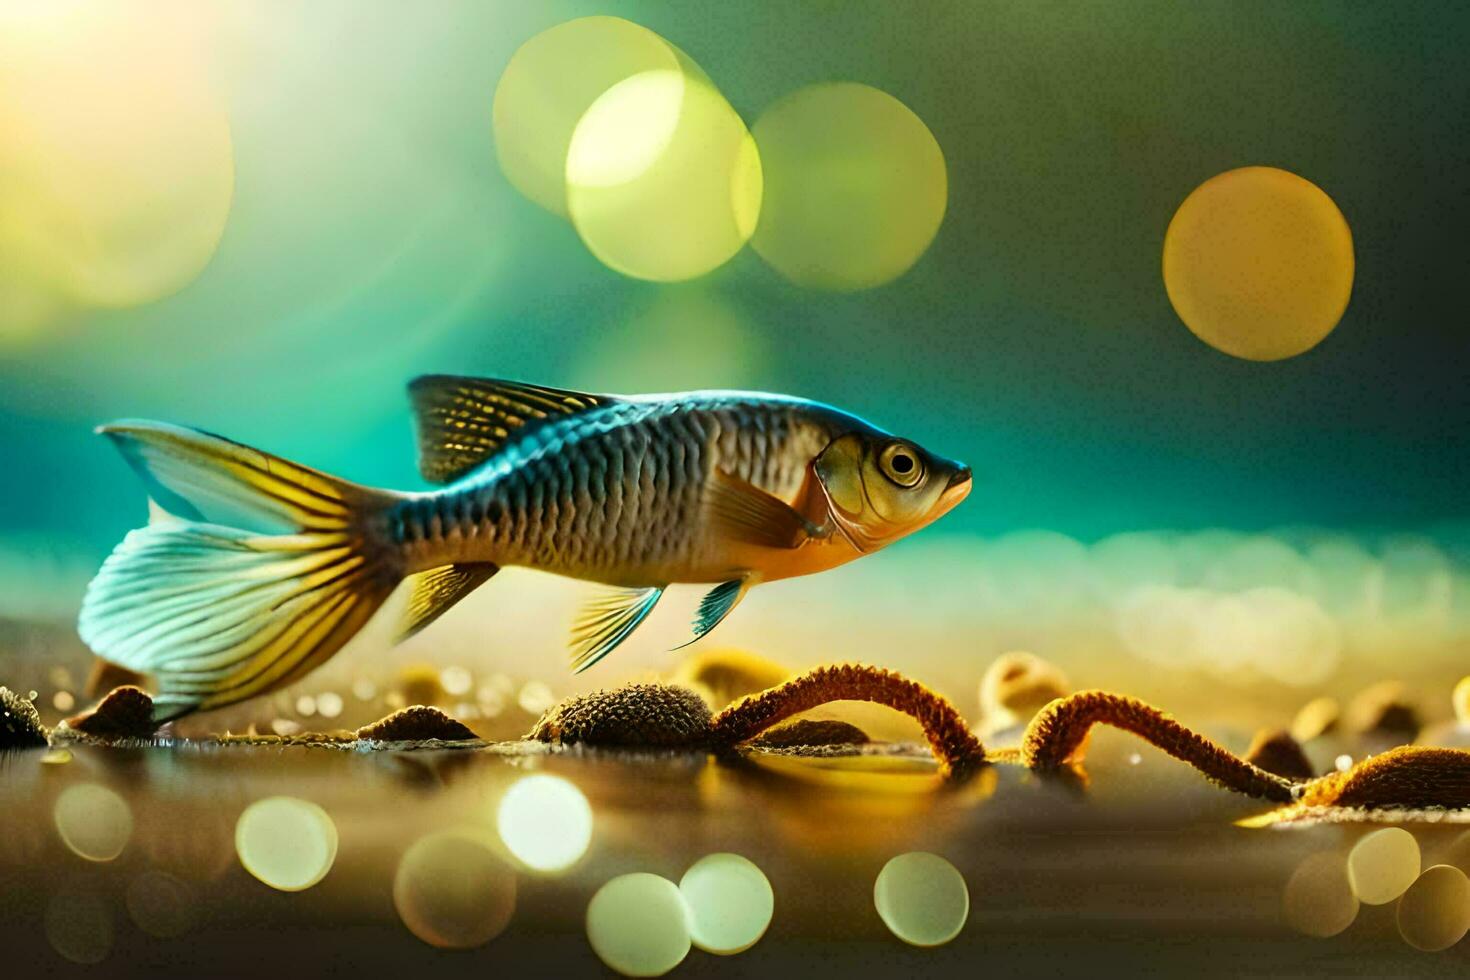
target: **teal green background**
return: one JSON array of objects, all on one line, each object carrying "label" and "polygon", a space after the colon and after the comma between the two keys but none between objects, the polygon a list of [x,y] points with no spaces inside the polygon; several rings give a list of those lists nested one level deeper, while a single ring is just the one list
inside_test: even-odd
[{"label": "teal green background", "polygon": [[[485,374],[609,392],[743,386],[826,399],[975,467],[977,489],[943,526],[984,535],[1046,527],[1089,541],[1125,529],[1310,525],[1366,532],[1427,531],[1464,557],[1470,416],[1470,353],[1464,297],[1470,204],[1470,9],[1460,4],[1074,3],[357,3],[223,4],[209,65],[230,106],[237,188],[224,240],[203,275],[177,295],[137,309],[79,314],[29,342],[0,349],[0,535],[97,558],[142,517],[142,500],[123,464],[89,429],[115,416],[144,416],[197,425],[369,484],[419,487],[404,385],[419,372]],[[748,122],[792,89],[823,80],[865,81],[900,98],[930,126],[949,165],[949,210],[933,246],[909,273],[886,287],[847,295],[789,285],[748,250],[708,277],[675,286],[634,281],[601,266],[568,225],[521,198],[498,171],[489,116],[496,81],[516,46],[546,27],[587,13],[617,13],[657,31],[696,59]],[[1198,342],[1171,311],[1160,276],[1161,239],[1175,208],[1196,185],[1221,171],[1254,163],[1287,168],[1322,186],[1344,212],[1354,236],[1358,275],[1345,319],[1318,349],[1282,363],[1239,362]]]}]

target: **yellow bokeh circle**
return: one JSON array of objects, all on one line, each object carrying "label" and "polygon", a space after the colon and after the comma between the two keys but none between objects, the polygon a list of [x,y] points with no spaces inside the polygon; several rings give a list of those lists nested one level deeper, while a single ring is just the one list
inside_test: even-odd
[{"label": "yellow bokeh circle", "polygon": [[708,273],[733,257],[752,235],[761,206],[762,172],[756,146],[741,118],[713,86],[696,74],[678,69],[644,72],[619,82],[596,100],[577,125],[570,144],[566,164],[568,205],[572,221],[589,250],[608,266],[629,276],[656,281],[680,281]]},{"label": "yellow bokeh circle", "polygon": [[211,259],[222,236],[233,195],[234,173],[230,130],[222,102],[211,87],[199,55],[200,38],[184,7],[141,18],[130,5],[104,2],[81,4],[64,0],[17,0],[0,10],[0,190],[0,265],[7,294],[20,299],[0,309],[0,329],[28,329],[74,306],[126,307],[156,300],[190,283]]},{"label": "yellow bokeh circle", "polygon": [[553,213],[567,216],[565,175],[568,150],[576,126],[594,102],[617,83],[645,71],[680,70],[688,64],[679,51],[654,32],[618,17],[592,16],[565,22],[532,37],[515,52],[497,84],[493,106],[493,125],[498,161],[508,180],[526,197]]},{"label": "yellow bokeh circle", "polygon": [[752,244],[757,252],[783,275],[800,285],[832,290],[859,290],[885,284],[906,272],[926,251],[940,227],[947,205],[947,172],[941,147],[923,121],[898,99],[873,87],[855,83],[827,83],[802,88],[774,104],[752,127],[764,176],[764,198]]},{"label": "yellow bokeh circle", "polygon": [[1201,184],[1181,204],[1168,227],[1163,247],[1163,276],[1170,302],[1187,327],[1204,342],[1232,356],[1258,361],[1281,360],[1314,348],[1333,330],[1347,308],[1354,276],[1353,242],[1347,221],[1329,196],[1310,181],[1282,169],[1256,166],[1227,171]]}]

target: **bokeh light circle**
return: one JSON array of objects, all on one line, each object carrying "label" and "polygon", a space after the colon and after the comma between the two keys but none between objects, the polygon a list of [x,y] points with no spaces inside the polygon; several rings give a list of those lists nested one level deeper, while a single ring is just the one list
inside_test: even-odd
[{"label": "bokeh light circle", "polygon": [[1470,930],[1470,879],[1457,867],[1441,864],[1426,869],[1405,892],[1396,909],[1396,919],[1399,931],[1404,940],[1416,949],[1433,952],[1455,946]]},{"label": "bokeh light circle", "polygon": [[1339,208],[1324,191],[1300,176],[1281,169],[1256,166],[1227,171],[1201,184],[1181,203],[1166,232],[1163,249],[1163,277],[1170,302],[1185,325],[1204,342],[1221,351],[1247,360],[1272,361],[1299,355],[1320,343],[1336,326],[1348,306],[1354,275],[1354,257],[1351,231]]},{"label": "bokeh light circle", "polygon": [[1349,881],[1345,857],[1341,853],[1323,852],[1309,856],[1296,868],[1286,884],[1283,895],[1283,907],[1286,919],[1296,931],[1308,936],[1326,938],[1344,932],[1355,920],[1359,910],[1359,902]]},{"label": "bokeh light circle", "polygon": [[1419,877],[1421,860],[1419,846],[1413,835],[1402,828],[1390,827],[1368,833],[1355,844],[1348,856],[1348,874],[1354,893],[1363,904],[1371,905],[1385,904],[1399,897]]},{"label": "bokeh light circle", "polygon": [[763,936],[773,917],[774,894],[769,881],[759,867],[743,856],[731,853],[715,853],[703,857],[688,869],[680,881],[679,888],[689,909],[692,941],[702,950],[721,955],[735,954],[750,948]]},{"label": "bokeh light circle", "polygon": [[462,949],[480,946],[499,935],[510,922],[516,903],[515,873],[484,843],[466,834],[444,831],[417,840],[404,854],[395,873],[393,892],[394,905],[407,928],[421,940],[436,947]]},{"label": "bokeh light circle", "polygon": [[641,72],[614,85],[591,105],[575,129],[566,158],[567,202],[571,220],[588,248],[607,266],[630,276],[655,281],[680,281],[708,273],[733,257],[752,236],[761,207],[763,182],[760,157],[746,125],[714,87],[700,74],[677,68]]},{"label": "bokeh light circle", "polygon": [[149,870],[132,879],[128,885],[125,897],[126,906],[130,916],[140,929],[152,936],[165,939],[177,937],[188,931],[195,922],[198,898],[193,887],[173,875],[158,870]]},{"label": "bokeh light circle", "polygon": [[752,129],[760,156],[765,185],[759,223],[751,242],[755,251],[783,275],[799,285],[832,290],[859,290],[884,284],[903,274],[921,257],[937,234],[947,206],[947,172],[943,153],[933,134],[916,114],[896,98],[873,87],[856,83],[824,83],[803,88],[779,100],[759,118]]},{"label": "bokeh light circle", "polygon": [[566,779],[548,774],[533,774],[519,780],[507,790],[498,807],[497,828],[503,842],[516,858],[531,869],[546,872],[560,871],[574,864],[586,852],[591,840],[593,817],[590,805],[581,791]]},{"label": "bokeh light circle", "polygon": [[304,890],[319,883],[330,870],[337,854],[338,836],[334,822],[324,809],[312,802],[292,797],[278,796],[256,801],[246,808],[237,821],[235,837],[236,851],[242,866],[256,878],[275,889],[291,892]]},{"label": "bokeh light circle", "polygon": [[102,897],[93,890],[82,891],[75,888],[68,888],[53,896],[45,908],[43,927],[48,940],[57,953],[71,962],[84,965],[95,965],[106,959],[112,949],[114,938],[112,916]]},{"label": "bokeh light circle", "polygon": [[211,259],[223,234],[234,189],[233,150],[227,114],[199,58],[198,28],[182,7],[141,19],[128,4],[17,0],[0,8],[0,183],[0,269],[5,269],[3,288],[19,301],[0,305],[0,330],[30,329],[49,316],[73,306],[127,307],[166,297],[194,279]]},{"label": "bokeh light circle", "polygon": [[925,947],[943,945],[958,935],[967,920],[969,909],[968,889],[962,875],[952,864],[940,856],[926,852],[910,852],[891,859],[880,872],[875,882],[874,899],[878,914],[896,937],[912,945]]},{"label": "bokeh light circle", "polygon": [[83,783],[68,787],[58,797],[54,806],[54,818],[58,832],[66,846],[77,855],[89,861],[106,862],[117,858],[127,845],[133,831],[133,817],[128,803],[118,794],[107,787],[92,783]]},{"label": "bokeh light circle", "polygon": [[679,888],[666,879],[649,873],[632,873],[609,880],[595,893],[588,906],[586,917],[587,935],[593,950],[607,966],[627,976],[648,977],[663,975],[681,963],[691,948],[689,911]]},{"label": "bokeh light circle", "polygon": [[680,52],[654,32],[619,17],[591,16],[568,21],[535,35],[515,52],[497,84],[492,113],[497,156],[506,178],[525,196],[551,212],[567,217],[566,166],[574,129],[595,101],[617,83],[643,72],[682,69]]}]

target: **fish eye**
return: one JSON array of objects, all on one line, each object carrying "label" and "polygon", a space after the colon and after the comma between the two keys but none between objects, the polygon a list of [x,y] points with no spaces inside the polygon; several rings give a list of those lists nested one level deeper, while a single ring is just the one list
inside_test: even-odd
[{"label": "fish eye", "polygon": [[885,448],[879,458],[880,467],[885,476],[900,487],[909,488],[916,486],[924,477],[924,467],[917,453],[912,447],[902,443],[892,443]]}]

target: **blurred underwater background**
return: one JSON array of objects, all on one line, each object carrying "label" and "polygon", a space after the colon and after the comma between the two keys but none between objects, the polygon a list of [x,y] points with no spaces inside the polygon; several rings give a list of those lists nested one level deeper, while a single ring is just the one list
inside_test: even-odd
[{"label": "blurred underwater background", "polygon": [[[1388,674],[1422,686],[1442,716],[1470,645],[1470,392],[1462,292],[1470,92],[1463,66],[1465,12],[1454,5],[993,3],[437,4],[235,2],[6,2],[0,9],[0,499],[0,656],[16,678],[33,671],[44,709],[79,685],[47,674],[58,650],[85,668],[71,625],[87,578],[146,507],[131,472],[90,429],[118,416],[194,424],[365,484],[420,489],[404,384],[420,372],[479,374],[610,393],[745,387],[828,400],[975,467],[975,493],[937,526],[853,567],[760,590],[711,642],[758,649],[791,667],[852,658],[898,667],[960,697],[998,653],[1024,648],[1059,664],[1077,681],[1230,710],[1236,696],[1286,712],[1320,692],[1342,696]],[[1329,322],[1312,322],[1312,281],[1285,292],[1289,354],[1234,355],[1185,311],[1162,251],[1182,202],[1213,177],[1250,166],[1279,168],[1319,188],[1344,243]],[[673,666],[688,609],[668,607],[600,670],[574,679],[563,667],[565,624],[582,594],[575,583],[512,571],[398,652],[374,629],[308,683],[346,689],[352,675],[418,661],[536,677],[558,695]],[[1282,242],[1287,267],[1309,243]]]}]

